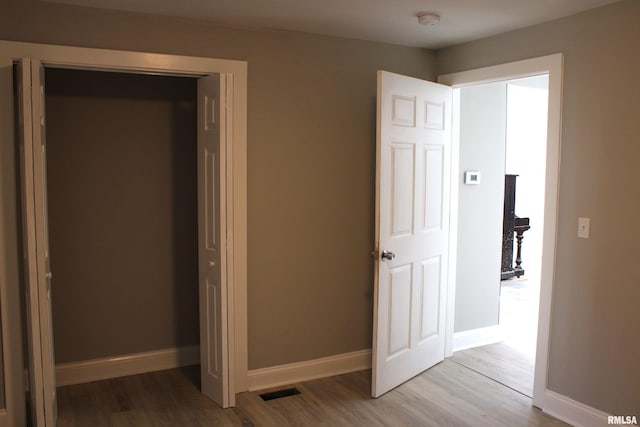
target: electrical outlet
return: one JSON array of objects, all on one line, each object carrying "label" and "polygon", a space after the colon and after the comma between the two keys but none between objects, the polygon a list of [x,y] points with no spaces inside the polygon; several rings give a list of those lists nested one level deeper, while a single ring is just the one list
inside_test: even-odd
[{"label": "electrical outlet", "polygon": [[590,218],[579,217],[578,220],[578,237],[587,239],[590,235]]}]

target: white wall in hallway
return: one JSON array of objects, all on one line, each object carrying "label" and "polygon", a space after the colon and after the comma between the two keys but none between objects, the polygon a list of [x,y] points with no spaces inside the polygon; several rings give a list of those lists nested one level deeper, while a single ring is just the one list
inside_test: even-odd
[{"label": "white wall in hallway", "polygon": [[[460,88],[460,145],[459,208],[454,333],[496,326],[499,318],[500,271],[502,244],[502,219],[504,190],[507,91],[507,81]],[[463,181],[464,171],[480,171],[480,185],[466,185]]]},{"label": "white wall in hallway", "polygon": [[518,174],[515,212],[517,216],[530,218],[531,229],[525,232],[523,242],[523,265],[525,276],[532,285],[539,286],[542,244],[542,230],[544,206],[544,186],[547,131],[548,75],[510,81],[507,89],[506,174]]}]

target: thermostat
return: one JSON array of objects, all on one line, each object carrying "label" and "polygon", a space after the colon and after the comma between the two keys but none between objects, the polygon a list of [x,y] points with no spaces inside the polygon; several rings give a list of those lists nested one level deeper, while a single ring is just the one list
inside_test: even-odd
[{"label": "thermostat", "polygon": [[481,175],[479,171],[465,171],[464,178],[464,183],[468,185],[476,185],[480,184],[480,181]]}]

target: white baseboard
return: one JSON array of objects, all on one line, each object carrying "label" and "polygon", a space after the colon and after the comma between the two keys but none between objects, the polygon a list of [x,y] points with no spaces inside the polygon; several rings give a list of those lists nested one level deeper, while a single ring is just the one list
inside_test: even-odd
[{"label": "white baseboard", "polygon": [[371,350],[362,350],[354,352],[300,362],[253,370],[249,370],[248,377],[249,391],[254,391],[326,377],[364,370],[371,368]]},{"label": "white baseboard", "polygon": [[186,347],[174,348],[133,354],[60,364],[56,365],[56,385],[61,386],[84,383],[118,377],[199,364],[200,360],[199,345]]},{"label": "white baseboard", "polygon": [[471,348],[492,344],[503,341],[503,337],[499,325],[486,327],[454,333],[453,340],[453,350],[454,352]]},{"label": "white baseboard", "polygon": [[576,427],[600,427],[608,424],[608,418],[609,414],[586,405],[570,398],[547,389],[545,392],[544,407],[541,409],[546,413]]}]

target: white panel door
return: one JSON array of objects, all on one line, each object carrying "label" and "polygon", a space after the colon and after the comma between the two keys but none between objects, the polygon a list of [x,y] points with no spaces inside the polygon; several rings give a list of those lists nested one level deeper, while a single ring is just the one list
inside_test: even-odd
[{"label": "white panel door", "polygon": [[19,98],[20,106],[20,122],[21,128],[20,149],[22,173],[22,191],[24,245],[27,312],[27,319],[29,336],[31,413],[36,426],[55,426],[57,417],[55,370],[52,323],[52,301],[51,297],[52,275],[50,267],[48,232],[47,195],[46,176],[46,147],[44,69],[39,61],[31,61],[30,69],[27,65],[29,60],[23,60],[20,71],[21,89]]},{"label": "white panel door", "polygon": [[451,105],[452,91],[450,87],[379,70],[378,75],[377,115],[376,248],[377,256],[375,270],[372,397],[378,397],[444,359],[448,241],[449,237],[450,150]]},{"label": "white panel door", "polygon": [[225,247],[226,243],[225,214],[225,157],[224,146],[221,142],[226,133],[225,96],[225,80],[220,76],[214,75],[198,79],[198,214],[199,278],[201,377],[202,392],[223,407],[229,407],[229,370],[227,324],[226,260]]},{"label": "white panel door", "polygon": [[30,407],[31,418],[36,426],[44,426],[44,400],[40,335],[40,319],[38,297],[38,286],[36,252],[36,225],[34,201],[33,141],[32,124],[31,77],[31,60],[23,59],[17,62],[18,112],[19,130],[18,128],[21,178],[21,199],[23,215],[22,229],[23,235],[23,246],[25,293],[28,340]]}]

